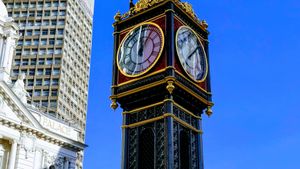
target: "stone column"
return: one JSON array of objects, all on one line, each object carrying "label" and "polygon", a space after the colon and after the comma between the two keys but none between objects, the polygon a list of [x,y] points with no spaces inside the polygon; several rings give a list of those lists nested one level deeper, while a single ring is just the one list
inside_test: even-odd
[{"label": "stone column", "polygon": [[12,142],[10,154],[9,161],[8,169],[14,169],[15,167],[16,160],[17,148],[17,143],[14,139]]}]

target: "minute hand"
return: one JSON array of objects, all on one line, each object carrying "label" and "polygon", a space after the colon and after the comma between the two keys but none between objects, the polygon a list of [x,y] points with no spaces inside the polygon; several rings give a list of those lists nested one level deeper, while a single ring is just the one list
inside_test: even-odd
[{"label": "minute hand", "polygon": [[193,54],[201,47],[197,47],[197,49],[196,47],[192,53],[188,55],[188,59],[189,59],[193,56],[191,55],[195,55]]}]

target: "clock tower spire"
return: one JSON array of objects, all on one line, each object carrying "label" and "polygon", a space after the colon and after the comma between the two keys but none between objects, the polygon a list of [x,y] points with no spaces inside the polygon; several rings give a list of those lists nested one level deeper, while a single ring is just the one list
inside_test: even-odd
[{"label": "clock tower spire", "polygon": [[123,110],[123,132],[122,165],[121,169],[203,169],[202,125],[202,116],[205,112],[209,117],[212,113],[211,107],[213,107],[210,80],[210,74],[208,44],[208,24],[203,20],[199,20],[189,3],[176,0],[139,0],[134,4],[130,1],[130,11],[124,14],[118,12],[115,17],[114,30],[114,51],[112,84],[111,107],[115,110],[119,105]]}]

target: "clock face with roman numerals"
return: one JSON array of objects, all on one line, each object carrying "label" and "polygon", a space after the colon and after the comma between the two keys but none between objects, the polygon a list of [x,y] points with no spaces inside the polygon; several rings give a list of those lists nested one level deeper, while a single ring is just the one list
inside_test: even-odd
[{"label": "clock face with roman numerals", "polygon": [[204,48],[200,40],[196,34],[191,28],[186,26],[183,26],[178,29],[176,37],[176,43],[177,53],[181,64],[186,73],[195,81],[198,82],[205,80],[208,71],[206,70],[208,69],[206,55]]},{"label": "clock face with roman numerals", "polygon": [[164,41],[163,32],[160,27],[156,24],[152,23],[144,23],[139,25],[131,30],[126,36],[123,41],[122,41],[118,51],[117,60],[118,67],[122,74],[126,76],[132,77],[136,77],[141,75],[145,73],[151,69],[155,64],[158,60],[162,52],[164,45]]}]

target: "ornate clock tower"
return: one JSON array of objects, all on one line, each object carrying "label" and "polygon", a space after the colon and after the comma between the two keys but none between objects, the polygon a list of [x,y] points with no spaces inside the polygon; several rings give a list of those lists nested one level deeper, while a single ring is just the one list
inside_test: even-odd
[{"label": "ornate clock tower", "polygon": [[208,36],[207,23],[198,19],[193,10],[191,5],[177,0],[139,0],[135,4],[130,0],[130,11],[124,14],[117,13],[115,17],[114,30],[114,50],[111,107],[115,110],[119,105],[123,110],[123,136],[122,169],[203,169],[203,158],[201,116],[205,112],[209,117],[212,113],[211,109],[213,105],[211,97],[208,45]]}]

